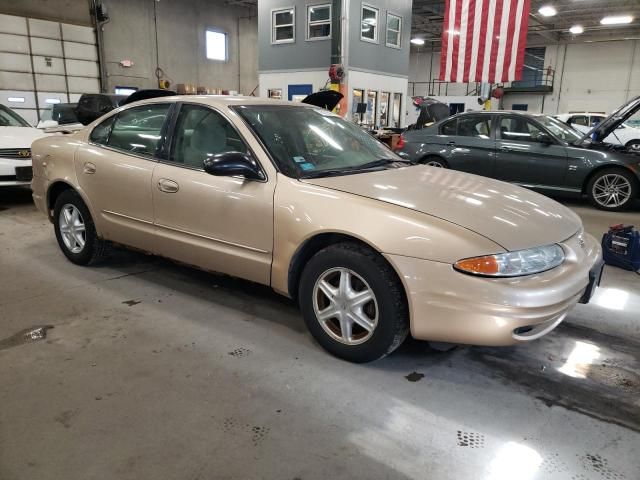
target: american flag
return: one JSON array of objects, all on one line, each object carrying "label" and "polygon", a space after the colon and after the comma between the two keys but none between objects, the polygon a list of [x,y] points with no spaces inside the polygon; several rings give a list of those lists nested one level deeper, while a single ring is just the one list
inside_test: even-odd
[{"label": "american flag", "polygon": [[517,80],[521,78],[530,6],[530,0],[447,0],[443,28],[440,73],[440,80],[452,82],[474,82],[499,83]]}]

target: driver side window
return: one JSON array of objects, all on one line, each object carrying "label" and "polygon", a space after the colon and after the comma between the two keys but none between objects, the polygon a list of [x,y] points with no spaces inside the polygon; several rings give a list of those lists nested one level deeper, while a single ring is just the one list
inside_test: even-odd
[{"label": "driver side window", "polygon": [[219,113],[205,106],[188,104],[184,104],[180,109],[173,138],[169,160],[174,163],[202,169],[204,160],[216,154],[232,151],[246,153],[247,147],[234,127]]}]

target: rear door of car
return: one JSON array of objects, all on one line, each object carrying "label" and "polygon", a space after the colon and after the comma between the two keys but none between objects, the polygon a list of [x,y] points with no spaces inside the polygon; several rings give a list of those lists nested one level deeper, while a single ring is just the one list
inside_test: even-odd
[{"label": "rear door of car", "polygon": [[448,141],[449,153],[448,162],[450,167],[457,170],[489,177],[494,175],[495,153],[495,140],[492,125],[494,116],[490,114],[467,114],[457,117],[455,133]]},{"label": "rear door of car", "polygon": [[[565,146],[540,124],[524,115],[507,115],[499,115],[496,124],[496,148],[495,178],[527,186],[551,188],[562,188],[566,178],[568,163],[567,154]],[[540,133],[545,133],[551,137],[552,143],[541,143],[537,138]]]},{"label": "rear door of car", "polygon": [[108,118],[96,126],[89,135],[88,143],[82,144],[75,153],[75,169],[81,188],[86,192],[101,232],[108,239],[150,251],[154,241],[153,212],[151,185],[158,152],[161,147],[171,103],[136,105]]}]

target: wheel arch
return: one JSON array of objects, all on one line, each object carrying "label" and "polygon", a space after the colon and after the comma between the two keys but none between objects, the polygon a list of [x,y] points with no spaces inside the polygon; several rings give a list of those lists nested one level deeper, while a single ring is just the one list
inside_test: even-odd
[{"label": "wheel arch", "polygon": [[322,232],[315,234],[304,241],[297,249],[293,255],[289,264],[288,273],[288,292],[291,298],[297,301],[299,284],[300,278],[306,264],[316,253],[325,248],[332,245],[345,242],[350,242],[355,243],[378,254],[394,273],[402,287],[403,293],[408,306],[409,306],[408,297],[405,284],[401,276],[394,265],[376,248],[372,245],[364,240],[349,234],[338,232]]},{"label": "wheel arch", "polygon": [[640,185],[640,181],[638,179],[638,174],[630,168],[625,165],[621,164],[606,164],[598,167],[591,171],[585,178],[582,185],[582,194],[588,194],[588,186],[592,179],[598,174],[603,171],[608,170],[622,170],[630,173],[635,180],[636,181],[636,185]]},{"label": "wheel arch", "polygon": [[421,164],[425,164],[427,163],[427,159],[432,158],[437,159],[442,162],[445,166],[450,167],[449,163],[446,158],[440,154],[434,153],[429,153],[420,157],[420,158],[417,163]]},{"label": "wheel arch", "polygon": [[87,207],[90,213],[98,235],[100,235],[100,231],[96,216],[89,200],[85,194],[85,192],[65,180],[60,179],[52,182],[47,189],[46,197],[46,205],[49,219],[53,221],[53,211],[57,198],[65,191],[71,190],[77,193],[81,198]]}]

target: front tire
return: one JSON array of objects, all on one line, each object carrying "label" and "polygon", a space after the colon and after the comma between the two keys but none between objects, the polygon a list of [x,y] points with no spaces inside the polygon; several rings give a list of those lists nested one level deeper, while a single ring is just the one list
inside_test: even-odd
[{"label": "front tire", "polygon": [[609,168],[596,173],[590,180],[587,187],[587,192],[590,201],[596,208],[609,211],[619,211],[630,207],[638,196],[638,182],[631,173],[625,170],[617,168]]},{"label": "front tire", "polygon": [[94,222],[87,207],[78,193],[73,190],[66,190],[58,196],[55,203],[53,219],[56,237],[61,250],[70,261],[79,265],[88,265],[96,263],[106,255],[108,247],[108,243],[97,236]]},{"label": "front tire", "polygon": [[430,155],[425,157],[421,159],[419,163],[422,164],[438,168],[449,168],[449,166],[445,160],[440,157],[434,155]]},{"label": "front tire", "polygon": [[351,362],[360,363],[369,362],[386,356],[402,344],[408,334],[409,316],[404,290],[396,274],[381,255],[356,243],[346,242],[330,246],[318,252],[306,265],[301,277],[299,293],[299,301],[305,322],[312,335],[323,348],[335,356]]}]

